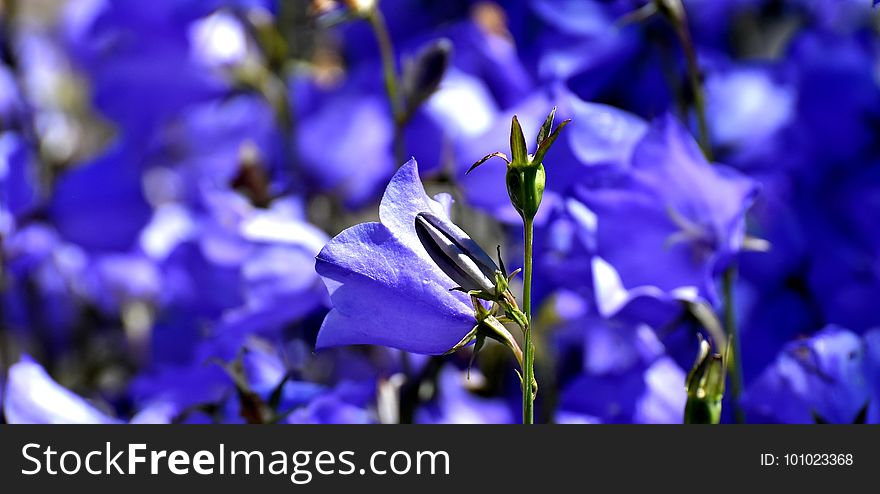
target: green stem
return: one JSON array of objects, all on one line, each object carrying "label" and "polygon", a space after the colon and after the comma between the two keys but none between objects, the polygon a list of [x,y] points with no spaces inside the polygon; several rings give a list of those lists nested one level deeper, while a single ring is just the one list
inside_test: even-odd
[{"label": "green stem", "polygon": [[729,352],[728,373],[730,380],[731,399],[734,406],[734,415],[736,423],[743,423],[745,418],[739,403],[739,399],[742,391],[743,383],[741,360],[740,340],[737,327],[734,303],[734,286],[737,270],[736,265],[732,264],[725,271],[723,275],[722,286],[724,301],[724,324],[728,339],[728,344],[732,345]]},{"label": "green stem", "polygon": [[524,219],[524,274],[523,297],[523,309],[528,323],[524,329],[523,389],[523,424],[530,424],[534,423],[534,398],[531,384],[534,380],[534,349],[532,341],[531,294],[532,273],[533,267],[532,257],[533,241],[533,219]]},{"label": "green stem", "polygon": [[683,49],[687,63],[688,78],[693,96],[697,120],[699,144],[708,161],[713,161],[713,156],[711,147],[706,114],[705,92],[702,83],[702,76],[698,64],[696,53],[687,26],[677,30]]},{"label": "green stem", "polygon": [[400,91],[399,77],[397,71],[393,46],[384,17],[378,8],[373,8],[366,18],[370,24],[378,44],[383,67],[383,74],[385,89],[391,107],[394,124],[394,147],[395,157],[398,165],[402,165],[406,157],[403,138],[403,131],[406,115],[404,104]]},{"label": "green stem", "polygon": [[[727,368],[730,381],[731,400],[734,407],[734,415],[737,423],[744,423],[744,417],[739,401],[743,386],[739,336],[735,314],[734,299],[734,286],[737,270],[735,261],[724,272],[722,282],[722,289],[724,312],[724,327],[730,347],[727,353],[729,360]],[[696,53],[685,17],[679,20],[672,20],[686,58],[688,77],[693,96],[698,128],[698,137],[701,149],[709,162],[714,161],[713,156],[707,122],[705,94],[702,82],[702,75],[699,67]]]}]

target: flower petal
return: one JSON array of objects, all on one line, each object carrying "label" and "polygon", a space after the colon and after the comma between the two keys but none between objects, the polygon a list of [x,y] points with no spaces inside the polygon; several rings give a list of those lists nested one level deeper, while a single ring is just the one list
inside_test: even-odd
[{"label": "flower petal", "polygon": [[118,423],[118,421],[102,413],[83,399],[60,385],[51,378],[42,367],[27,356],[23,356],[20,361],[10,368],[3,405],[3,409],[7,422],[11,424],[103,424]]},{"label": "flower petal", "polygon": [[463,294],[449,291],[449,278],[426,259],[427,255],[420,245],[417,251],[402,241],[385,226],[378,223],[364,223],[345,230],[328,244],[317,257],[316,268],[330,291],[334,309],[327,316],[318,335],[317,348],[351,344],[371,344],[387,346],[417,353],[442,354],[454,346],[474,325],[473,310],[467,303]]}]

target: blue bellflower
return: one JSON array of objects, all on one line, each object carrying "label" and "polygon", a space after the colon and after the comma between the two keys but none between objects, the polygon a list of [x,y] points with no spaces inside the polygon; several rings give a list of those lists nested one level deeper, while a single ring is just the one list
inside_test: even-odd
[{"label": "blue bellflower", "polygon": [[394,175],[386,190],[379,209],[380,222],[359,224],[344,231],[329,242],[317,257],[316,269],[329,289],[333,308],[324,321],[317,339],[317,348],[354,344],[372,344],[392,347],[416,353],[439,354],[447,352],[471,330],[475,323],[473,307],[465,294],[450,290],[458,285],[434,261],[423,245],[416,230],[416,219],[419,214],[427,214],[447,231],[459,229],[450,223],[444,202],[448,204],[449,196],[428,197],[420,181],[415,160],[410,160]]},{"label": "blue bellflower", "polygon": [[743,398],[744,408],[753,415],[752,419],[764,422],[799,423],[853,423],[869,404],[872,390],[866,377],[866,345],[860,337],[847,329],[832,325],[825,328],[808,339],[790,342],[775,360],[749,388]]},{"label": "blue bellflower", "polygon": [[743,247],[745,215],[759,189],[754,181],[729,168],[707,162],[693,139],[683,126],[670,116],[657,120],[636,147],[628,171],[606,186],[584,186],[574,195],[595,215],[596,255],[616,272],[623,288],[628,290],[650,286],[667,293],[678,292],[685,298],[699,297],[711,301],[715,300],[713,277]]}]

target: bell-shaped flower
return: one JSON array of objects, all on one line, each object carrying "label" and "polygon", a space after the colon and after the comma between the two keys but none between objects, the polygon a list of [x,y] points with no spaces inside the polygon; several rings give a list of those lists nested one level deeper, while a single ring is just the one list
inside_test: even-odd
[{"label": "bell-shaped flower", "polygon": [[604,315],[614,314],[631,299],[654,292],[671,294],[680,299],[716,301],[713,278],[744,246],[745,212],[751,206],[759,187],[756,182],[727,167],[707,162],[694,140],[683,126],[671,116],[656,120],[634,150],[629,170],[600,186],[584,185],[577,191],[576,196],[594,216],[595,254],[603,265],[612,268],[606,276],[595,276],[610,287],[597,287]]},{"label": "bell-shaped flower", "polygon": [[687,399],[685,386],[686,373],[677,363],[653,329],[646,324],[630,322],[621,318],[608,319],[586,312],[577,316],[578,310],[563,310],[571,319],[554,329],[560,353],[582,358],[581,370],[574,376],[560,376],[564,383],[561,389],[556,419],[563,422],[616,423],[681,423]]},{"label": "bell-shaped flower", "polygon": [[749,421],[773,423],[844,423],[865,422],[869,403],[872,399],[869,378],[873,362],[875,334],[870,334],[864,340],[850,330],[838,326],[830,325],[809,338],[789,343],[773,363],[751,384],[742,398],[743,406],[749,415]]},{"label": "bell-shaped flower", "polygon": [[450,199],[445,195],[429,198],[421,184],[415,160],[410,160],[398,170],[387,187],[379,209],[380,222],[363,223],[345,230],[330,241],[317,256],[316,268],[329,290],[333,308],[324,320],[317,339],[317,348],[354,344],[370,344],[386,346],[423,354],[442,354],[454,347],[475,325],[474,309],[466,294],[449,290],[460,284],[440,268],[424,246],[417,232],[417,218],[421,214],[428,229],[423,234],[436,233],[442,240],[450,232],[462,232],[448,220],[446,209]]}]

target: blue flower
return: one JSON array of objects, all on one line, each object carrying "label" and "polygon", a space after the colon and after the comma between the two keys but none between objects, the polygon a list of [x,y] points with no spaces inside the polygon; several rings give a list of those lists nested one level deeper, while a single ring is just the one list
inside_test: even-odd
[{"label": "blue flower", "polygon": [[10,132],[0,133],[0,235],[8,236],[15,228],[19,218],[28,213],[36,206],[38,195],[37,175],[32,154],[28,148],[28,144],[20,135]]},{"label": "blue flower", "polygon": [[467,334],[475,324],[474,311],[465,294],[451,291],[457,284],[437,266],[423,247],[414,227],[418,213],[430,213],[453,229],[445,209],[450,197],[442,196],[432,199],[427,196],[419,180],[416,161],[410,159],[393,177],[384,194],[379,213],[381,222],[365,223],[349,228],[332,239],[317,256],[316,269],[329,289],[333,308],[322,325],[317,342],[317,348],[353,344],[370,344],[388,346],[417,353],[442,354],[449,350]]},{"label": "blue flower", "polygon": [[89,250],[100,251],[125,251],[134,247],[140,232],[149,219],[152,211],[144,196],[140,163],[135,155],[137,150],[120,143],[92,161],[83,164],[60,177],[55,186],[49,207],[49,214],[52,222],[64,238]]},{"label": "blue flower", "polygon": [[853,423],[869,404],[873,392],[865,375],[865,345],[859,336],[849,330],[833,325],[825,328],[806,340],[791,342],[776,359],[749,388],[743,398],[743,407],[755,416],[751,419],[765,422],[804,423],[826,422],[835,423]]},{"label": "blue flower", "polygon": [[[706,80],[707,118],[714,145],[723,149],[732,148],[747,156],[759,154],[761,146],[767,147],[780,142],[777,133],[791,123],[796,113],[797,94],[795,86],[783,80],[767,67],[747,66],[720,67],[709,72]],[[753,158],[750,162],[762,162],[763,160]]]},{"label": "blue flower", "polygon": [[376,422],[368,407],[369,403],[375,392],[375,386],[371,381],[361,382],[345,381],[340,383],[334,388],[317,396],[304,406],[296,409],[286,418],[285,422],[295,424],[367,424]]},{"label": "blue flower", "polygon": [[630,166],[625,172],[596,186],[585,184],[574,194],[595,217],[595,255],[614,270],[624,290],[647,289],[679,294],[679,298],[716,300],[713,278],[743,246],[746,213],[759,189],[754,181],[729,168],[707,162],[691,136],[673,117],[665,117],[656,121],[634,150]]},{"label": "blue flower", "polygon": [[394,172],[394,162],[392,154],[392,142],[394,134],[394,126],[386,98],[381,92],[364,91],[357,80],[341,90],[312,113],[303,116],[298,141],[298,146],[306,174],[315,185],[315,190],[335,190],[351,207],[361,206],[373,199],[382,184]]},{"label": "blue flower", "polygon": [[468,386],[477,386],[482,378],[475,369],[465,372],[460,371],[453,366],[447,365],[440,372],[437,383],[437,395],[433,401],[420,407],[416,414],[416,423],[449,424],[503,424],[516,423],[519,418],[509,403],[501,399],[480,397],[470,391]]},{"label": "blue flower", "polygon": [[52,379],[40,365],[25,355],[9,369],[3,400],[3,411],[8,423],[15,424],[105,424],[118,423],[119,421],[100,411],[81,397],[64,388]]},{"label": "blue flower", "polygon": [[88,76],[95,107],[121,127],[128,140],[148,139],[154,129],[189,104],[219,97],[229,90],[229,83],[196,62],[196,58],[191,56],[188,34],[191,22],[211,12],[212,6],[178,1],[167,2],[145,15],[135,6],[109,2],[86,1],[69,4],[62,21],[67,35],[65,41],[71,58]]},{"label": "blue flower", "polygon": [[616,423],[682,423],[686,395],[684,387],[686,374],[670,357],[664,357],[645,367],[638,366],[625,373],[600,375],[584,374],[570,383],[563,391],[560,400],[559,412],[564,419],[569,421],[576,417],[585,422]]}]

